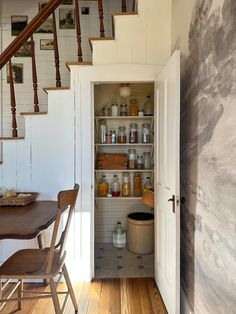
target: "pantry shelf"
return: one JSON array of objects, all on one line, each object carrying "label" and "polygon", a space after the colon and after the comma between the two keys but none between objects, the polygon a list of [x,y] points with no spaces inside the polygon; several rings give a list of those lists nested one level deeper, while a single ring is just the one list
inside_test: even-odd
[{"label": "pantry shelf", "polygon": [[113,200],[111,201],[116,200],[142,200],[142,197],[138,197],[132,196],[126,197],[120,196],[118,197],[95,197],[95,200]]},{"label": "pantry shelf", "polygon": [[100,146],[131,146],[138,147],[136,146],[147,147],[152,147],[155,145],[152,143],[133,143],[135,144],[129,143],[122,143],[106,144],[100,144],[96,143],[95,146],[99,147]]},{"label": "pantry shelf", "polygon": [[103,119],[102,120],[106,119],[109,120],[153,120],[154,117],[152,116],[96,116],[95,119],[99,120]]},{"label": "pantry shelf", "polygon": [[103,172],[110,173],[127,173],[125,172],[133,173],[137,172],[146,173],[152,172],[155,170],[153,169],[127,169],[119,170],[113,169],[115,170],[107,169],[95,169],[95,172],[98,173],[105,173]]}]

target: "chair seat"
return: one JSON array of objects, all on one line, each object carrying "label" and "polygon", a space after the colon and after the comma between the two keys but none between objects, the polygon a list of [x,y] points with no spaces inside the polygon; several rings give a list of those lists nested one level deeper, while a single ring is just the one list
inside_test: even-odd
[{"label": "chair seat", "polygon": [[6,260],[0,268],[0,278],[15,278],[15,279],[27,276],[27,278],[38,278],[42,279],[44,277],[46,278],[55,276],[60,269],[64,263],[59,264],[59,254],[57,253],[55,254],[53,259],[52,268],[49,275],[45,273],[45,267],[46,269],[45,263],[49,249],[26,249],[22,250],[16,252],[16,253]]}]

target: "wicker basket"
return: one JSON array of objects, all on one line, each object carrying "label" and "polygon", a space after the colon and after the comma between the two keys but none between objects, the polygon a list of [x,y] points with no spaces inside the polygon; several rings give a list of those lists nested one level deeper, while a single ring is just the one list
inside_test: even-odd
[{"label": "wicker basket", "polygon": [[[21,193],[17,193],[17,196],[15,197],[0,197],[0,206],[25,206],[33,202],[37,198],[38,194],[39,193],[31,192],[25,192]],[[19,194],[30,194],[32,195],[22,197],[18,197]]]}]

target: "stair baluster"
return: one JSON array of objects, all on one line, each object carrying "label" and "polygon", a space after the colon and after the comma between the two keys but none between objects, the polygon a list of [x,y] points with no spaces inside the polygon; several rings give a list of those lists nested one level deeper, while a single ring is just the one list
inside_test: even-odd
[{"label": "stair baluster", "polygon": [[98,0],[98,9],[99,13],[100,27],[100,37],[102,38],[106,37],[105,36],[104,22],[103,19],[104,19],[103,12],[103,0]]},{"label": "stair baluster", "polygon": [[56,23],[55,12],[52,13],[52,18],[53,38],[54,57],[55,61],[56,75],[56,87],[61,87],[61,83],[60,68],[59,70],[60,66],[59,52],[58,45],[57,34]]},{"label": "stair baluster", "polygon": [[35,43],[32,35],[31,37],[31,45],[32,63],[32,79],[33,83],[34,101],[34,112],[39,112],[39,107],[38,90],[37,71],[36,67],[35,52]]},{"label": "stair baluster", "polygon": [[78,62],[82,62],[83,60],[82,48],[81,43],[81,30],[80,19],[80,15],[79,0],[75,0],[75,12],[76,28],[77,38],[78,48],[77,52],[78,56]]},{"label": "stair baluster", "polygon": [[122,8],[122,12],[127,12],[126,5],[126,0],[122,0],[122,5],[121,3]]},{"label": "stair baluster", "polygon": [[10,92],[11,109],[12,115],[12,137],[18,137],[17,125],[16,116],[16,105],[15,94],[14,85],[13,72],[11,60],[10,58],[9,62],[8,67],[9,65],[9,74]]}]

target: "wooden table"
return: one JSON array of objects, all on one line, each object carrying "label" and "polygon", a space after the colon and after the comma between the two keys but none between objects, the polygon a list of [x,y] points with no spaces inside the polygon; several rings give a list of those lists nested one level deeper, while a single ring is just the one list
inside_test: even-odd
[{"label": "wooden table", "polygon": [[57,201],[36,201],[26,206],[8,206],[0,207],[0,240],[5,239],[32,239],[38,236],[39,247],[40,246],[42,247],[41,231],[48,228],[55,220],[57,211]]}]

